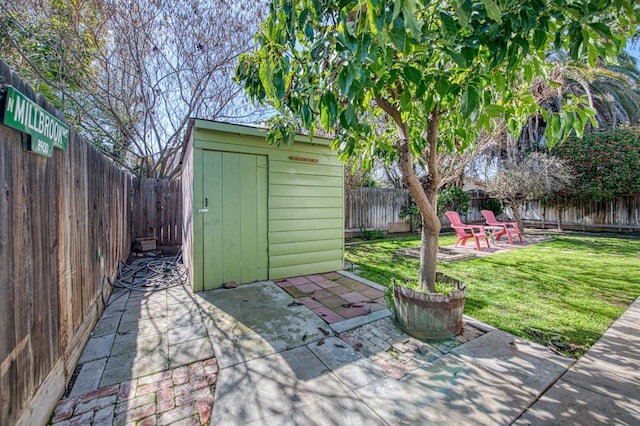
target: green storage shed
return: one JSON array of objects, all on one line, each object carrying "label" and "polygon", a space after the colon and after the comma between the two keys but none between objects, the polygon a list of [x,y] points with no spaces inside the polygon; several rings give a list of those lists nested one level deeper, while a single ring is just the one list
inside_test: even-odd
[{"label": "green storage shed", "polygon": [[343,166],[336,153],[330,150],[328,139],[298,135],[292,146],[270,146],[266,140],[266,129],[196,119],[191,121],[188,141],[183,153],[182,166],[183,216],[183,254],[195,292],[221,287],[226,282],[245,283],[339,270],[343,268],[344,242],[344,205]]}]

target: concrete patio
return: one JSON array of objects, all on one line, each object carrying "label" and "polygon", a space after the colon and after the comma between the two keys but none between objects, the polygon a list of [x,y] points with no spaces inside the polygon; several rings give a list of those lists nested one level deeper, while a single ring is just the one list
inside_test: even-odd
[{"label": "concrete patio", "polygon": [[[291,424],[343,425],[451,423],[458,424],[631,424],[640,422],[637,363],[640,358],[640,334],[632,323],[640,308],[637,302],[572,369],[574,360],[559,356],[548,349],[467,318],[464,333],[455,339],[434,343],[420,342],[397,330],[386,308],[329,323],[272,281],[195,294],[182,286],[145,293],[117,289],[113,294],[81,358],[77,378],[54,412],[52,424],[205,424],[226,425],[249,424]],[[360,280],[357,276],[342,273],[329,276],[335,280]]]}]

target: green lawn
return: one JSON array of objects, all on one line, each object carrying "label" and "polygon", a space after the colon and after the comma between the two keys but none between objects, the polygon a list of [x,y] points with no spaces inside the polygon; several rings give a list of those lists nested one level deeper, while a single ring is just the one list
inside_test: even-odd
[{"label": "green lawn", "polygon": [[[465,314],[521,337],[550,346],[569,356],[579,357],[591,346],[640,294],[640,238],[606,235],[555,234],[553,241],[482,258],[452,263],[438,263],[439,270],[468,284]],[[398,255],[397,249],[419,246],[419,236],[359,244],[347,247],[346,259],[357,264],[363,277],[389,287],[393,277],[400,282],[410,282],[417,279],[418,260]],[[441,236],[440,245],[448,245],[454,242],[455,236]]]}]

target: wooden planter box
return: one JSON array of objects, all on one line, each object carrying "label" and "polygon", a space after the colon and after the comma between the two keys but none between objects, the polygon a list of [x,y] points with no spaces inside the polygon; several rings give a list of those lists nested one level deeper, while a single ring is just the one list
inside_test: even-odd
[{"label": "wooden planter box", "polygon": [[134,251],[145,251],[156,250],[156,237],[140,237],[135,239],[133,246]]},{"label": "wooden planter box", "polygon": [[402,221],[403,222],[389,222],[387,226],[387,233],[403,233],[410,232],[410,224],[411,223]]},{"label": "wooden planter box", "polygon": [[437,272],[437,281],[451,282],[455,287],[450,296],[434,293],[424,293],[402,286],[394,285],[394,299],[396,315],[396,321],[403,330],[416,338],[424,340],[449,338],[461,332],[467,285]]}]

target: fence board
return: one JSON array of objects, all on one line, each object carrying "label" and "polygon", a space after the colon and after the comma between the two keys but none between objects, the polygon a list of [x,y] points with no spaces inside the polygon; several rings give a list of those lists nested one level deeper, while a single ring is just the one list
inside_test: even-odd
[{"label": "fence board", "polygon": [[[0,259],[12,260],[13,255],[9,249],[13,249],[13,242],[12,199],[12,169],[11,164],[12,158],[11,151],[7,149],[0,149],[0,255]],[[7,343],[0,345],[0,359],[6,360],[10,350],[16,346],[14,327],[13,323],[9,321],[0,321],[0,342]],[[13,309],[15,305],[14,296],[14,286],[7,286],[6,290],[0,298],[0,312],[7,312],[12,319],[14,315]],[[5,262],[0,269],[0,283],[10,283],[13,276],[13,262]],[[9,129],[0,126],[0,140],[4,140],[8,137]],[[5,383],[0,383],[3,387]]]},{"label": "fence board", "polygon": [[172,220],[170,224],[170,233],[173,244],[182,244],[182,210],[183,206],[182,189],[181,181],[173,181],[171,185],[171,190],[173,195],[172,199],[173,198],[178,200],[177,206],[169,209],[170,216]]},{"label": "fence board", "polygon": [[72,257],[72,292],[71,296],[73,309],[71,318],[73,330],[77,330],[81,324],[83,316],[89,306],[85,306],[86,300],[84,294],[84,287],[89,284],[86,274],[87,232],[87,199],[88,195],[87,190],[87,178],[86,147],[82,144],[74,144],[78,147],[71,153],[75,171],[73,202],[71,214],[75,221],[75,226],[71,225],[75,231],[75,233],[72,244],[72,253],[80,253],[84,252],[84,255]]},{"label": "fence board", "polygon": [[[32,236],[32,244],[29,250],[32,261],[33,277],[29,296],[34,308],[29,308],[31,317],[29,333],[31,341],[49,349],[43,352],[35,346],[33,354],[33,379],[37,383],[45,379],[51,367],[55,362],[58,351],[58,337],[59,325],[50,320],[57,316],[59,301],[55,285],[57,281],[57,227],[48,225],[56,222],[56,199],[49,194],[56,194],[58,176],[55,169],[55,161],[49,161],[43,157],[36,159],[36,165],[29,173],[29,181],[27,185],[28,195],[29,215],[28,231]],[[50,281],[53,276],[54,280]]]}]

